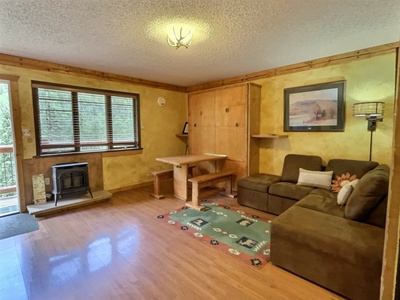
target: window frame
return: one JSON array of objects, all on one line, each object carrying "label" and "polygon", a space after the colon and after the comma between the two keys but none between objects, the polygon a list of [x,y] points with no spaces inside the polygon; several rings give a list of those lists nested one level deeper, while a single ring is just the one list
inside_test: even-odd
[{"label": "window frame", "polygon": [[[141,146],[140,105],[140,94],[101,89],[92,88],[45,82],[33,81],[31,83],[34,114],[34,121],[36,137],[36,157],[42,157],[81,154],[116,152],[131,151],[143,150]],[[137,136],[137,141],[125,142],[113,142],[112,121],[106,121],[107,133],[108,142],[93,142],[93,145],[100,146],[108,146],[108,149],[99,149],[82,151],[80,147],[90,146],[91,142],[81,143],[79,128],[76,121],[79,114],[77,103],[74,103],[74,99],[78,99],[72,95],[71,100],[72,107],[71,111],[73,115],[72,125],[74,129],[74,141],[68,144],[69,149],[73,146],[74,150],[68,150],[57,152],[47,153],[43,153],[43,149],[55,148],[59,145],[44,147],[41,143],[42,138],[41,136],[39,104],[40,100],[38,94],[38,88],[66,91],[77,94],[78,93],[86,93],[103,95],[105,98],[105,105],[107,120],[112,119],[111,102],[112,96],[117,97],[132,98],[133,103],[132,107],[136,112],[133,117],[134,128],[138,128],[134,132],[134,136]],[[132,143],[132,147],[118,148],[113,149],[112,147],[118,147],[118,145],[125,145],[131,143]],[[76,139],[78,136],[78,142]]]}]

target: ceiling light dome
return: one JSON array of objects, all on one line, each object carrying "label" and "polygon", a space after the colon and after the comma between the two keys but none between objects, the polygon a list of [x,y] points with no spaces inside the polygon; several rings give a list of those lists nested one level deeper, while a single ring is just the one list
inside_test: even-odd
[{"label": "ceiling light dome", "polygon": [[177,49],[183,46],[187,49],[191,44],[192,42],[192,34],[190,30],[189,30],[186,34],[181,26],[180,30],[178,35],[175,29],[175,27],[173,27],[173,32],[167,35],[167,41],[169,45],[176,48]]},{"label": "ceiling light dome", "polygon": [[[184,47],[186,48],[192,45],[192,35],[194,35],[196,47],[210,38],[211,28],[209,24],[203,20],[198,19],[170,18],[160,18],[148,23],[146,31],[146,35],[151,39],[165,45],[166,40],[170,46],[175,48]],[[176,45],[180,38],[181,38],[179,47]]]}]

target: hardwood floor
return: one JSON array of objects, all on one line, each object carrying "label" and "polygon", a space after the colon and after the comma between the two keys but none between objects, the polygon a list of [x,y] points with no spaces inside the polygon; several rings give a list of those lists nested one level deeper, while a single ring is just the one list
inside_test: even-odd
[{"label": "hardwood floor", "polygon": [[[326,290],[270,264],[258,270],[204,244],[176,231],[172,230],[155,217],[183,206],[183,201],[170,197],[160,200],[149,197],[153,187],[143,187],[138,189],[117,193],[107,202],[37,219],[40,225],[40,230],[0,241],[0,299],[178,299],[308,299],[343,299]],[[237,206],[236,200],[220,196],[213,199],[219,202],[232,206]],[[242,210],[259,214],[263,213],[241,206]]]}]

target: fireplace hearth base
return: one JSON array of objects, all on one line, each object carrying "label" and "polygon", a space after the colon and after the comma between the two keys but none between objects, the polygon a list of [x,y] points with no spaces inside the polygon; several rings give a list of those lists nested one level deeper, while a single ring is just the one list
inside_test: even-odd
[{"label": "fireplace hearth base", "polygon": [[64,212],[78,208],[99,204],[109,200],[112,196],[112,193],[104,190],[97,191],[93,191],[93,198],[88,194],[82,195],[78,197],[70,197],[66,198],[59,202],[56,207],[52,201],[42,205],[37,205],[33,204],[31,205],[27,205],[27,209],[30,214],[36,217],[41,217],[53,214]]}]

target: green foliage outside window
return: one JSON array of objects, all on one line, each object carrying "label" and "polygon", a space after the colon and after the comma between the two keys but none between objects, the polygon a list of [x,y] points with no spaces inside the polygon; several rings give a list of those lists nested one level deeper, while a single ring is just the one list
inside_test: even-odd
[{"label": "green foliage outside window", "polygon": [[[0,142],[0,146],[13,146],[12,125],[10,111],[8,84],[0,81]],[[16,185],[15,168],[15,164],[14,157],[13,153],[0,153],[0,188],[8,187]],[[17,195],[15,192],[0,194],[0,198]]]}]

